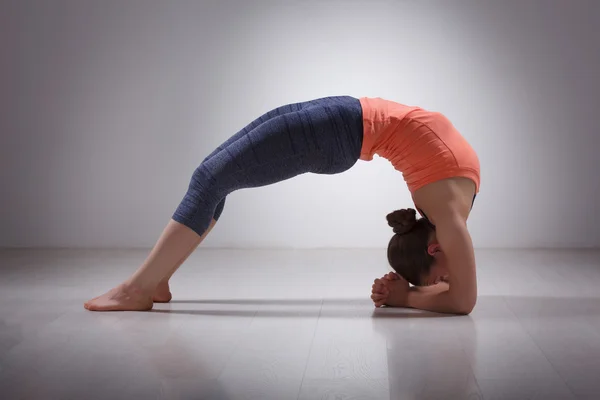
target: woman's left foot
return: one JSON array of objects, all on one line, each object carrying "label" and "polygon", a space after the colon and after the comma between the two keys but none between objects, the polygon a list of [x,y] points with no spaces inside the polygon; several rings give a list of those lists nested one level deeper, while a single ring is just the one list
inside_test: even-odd
[{"label": "woman's left foot", "polygon": [[152,294],[145,293],[138,289],[126,284],[121,284],[102,295],[86,302],[84,306],[87,310],[94,311],[146,311],[151,310],[153,305]]},{"label": "woman's left foot", "polygon": [[172,297],[169,286],[168,281],[164,281],[159,283],[153,295],[153,301],[156,303],[167,303],[171,301]]}]

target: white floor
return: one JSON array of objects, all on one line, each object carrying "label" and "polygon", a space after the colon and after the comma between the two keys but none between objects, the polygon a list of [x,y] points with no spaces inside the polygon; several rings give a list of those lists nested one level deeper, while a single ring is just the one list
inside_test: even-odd
[{"label": "white floor", "polygon": [[13,250],[0,252],[0,399],[167,399],[256,400],[321,399],[600,399],[600,251],[478,251],[480,295],[476,310],[468,317],[452,317],[395,309],[373,309],[369,297],[372,280],[387,271],[383,250],[269,251],[201,250],[196,252],[173,279],[174,302],[146,313],[93,313],[83,310],[83,301],[102,293],[131,273],[144,257],[146,251],[41,251]]}]

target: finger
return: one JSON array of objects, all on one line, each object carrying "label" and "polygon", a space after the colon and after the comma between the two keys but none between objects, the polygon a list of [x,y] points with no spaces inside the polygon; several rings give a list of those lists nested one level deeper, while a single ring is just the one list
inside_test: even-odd
[{"label": "finger", "polygon": [[389,291],[388,287],[387,286],[384,282],[384,280],[373,286],[373,292],[382,293],[388,293]]},{"label": "finger", "polygon": [[388,291],[387,286],[382,283],[376,283],[378,284],[374,284],[372,288],[372,292],[379,293],[387,293]]},{"label": "finger", "polygon": [[389,278],[387,279],[392,280],[399,280],[403,278],[398,274],[394,272],[391,272],[388,274]]},{"label": "finger", "polygon": [[387,295],[387,291],[383,288],[378,288],[380,289],[376,289],[372,290],[372,294],[375,295]]},{"label": "finger", "polygon": [[382,299],[388,296],[384,295],[386,294],[380,293],[372,293],[371,296],[372,299],[375,300]]},{"label": "finger", "polygon": [[376,280],[376,285],[378,285],[378,287],[382,287],[387,288],[389,284],[389,280],[385,279],[380,279]]},{"label": "finger", "polygon": [[375,306],[378,307],[379,307],[384,304],[386,300],[385,298],[381,298],[377,296],[372,296],[372,300]]}]

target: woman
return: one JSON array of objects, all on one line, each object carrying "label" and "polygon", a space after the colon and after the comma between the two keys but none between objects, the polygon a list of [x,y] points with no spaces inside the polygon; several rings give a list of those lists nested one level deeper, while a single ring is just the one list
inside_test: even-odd
[{"label": "woman", "polygon": [[[377,98],[353,98],[346,95],[286,105],[271,111],[255,120],[212,152],[194,172],[186,194],[146,260],[130,278],[105,294],[85,303],[85,308],[94,311],[129,310],[150,310],[155,302],[168,302],[171,298],[168,281],[172,275],[209,233],[222,213],[227,195],[238,189],[264,186],[285,180],[304,173],[335,174],[349,170],[359,159],[369,161],[375,153],[386,158],[402,173],[417,207],[426,218],[417,221],[414,210],[402,210],[388,215],[388,221],[396,233],[389,245],[388,254],[391,265],[399,274],[375,281],[372,297],[378,307],[385,304],[449,313],[469,313],[474,306],[476,298],[475,260],[466,221],[475,195],[479,189],[479,162],[472,148],[443,115]],[[450,283],[446,290],[426,291],[408,290],[408,281],[418,285],[433,283],[443,278]]]}]

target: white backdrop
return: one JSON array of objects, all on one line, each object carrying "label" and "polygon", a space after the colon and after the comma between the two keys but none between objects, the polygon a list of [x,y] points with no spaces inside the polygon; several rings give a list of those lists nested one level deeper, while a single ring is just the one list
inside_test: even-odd
[{"label": "white backdrop", "polygon": [[[482,187],[469,224],[477,247],[585,247],[600,245],[600,230],[595,226],[600,212],[599,144],[600,42],[598,34],[600,3],[594,0],[416,1],[101,1],[63,0],[45,1],[3,0],[0,4],[1,85],[0,150],[0,246],[123,247],[152,246],[183,195],[194,168],[211,150],[261,113],[283,104],[331,95],[381,97],[444,112],[478,151],[482,168]],[[307,175],[269,187],[236,192],[230,196],[219,224],[204,245],[217,247],[385,247],[391,233],[384,216],[394,209],[412,206],[405,184],[387,161],[379,158],[370,163],[360,162],[351,170],[337,177]]]}]

